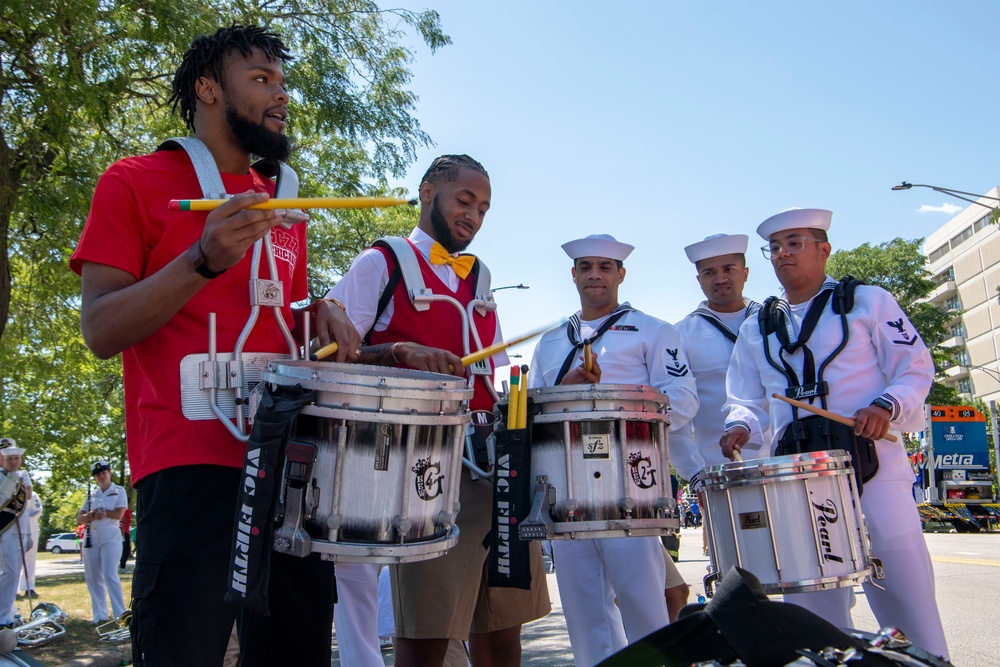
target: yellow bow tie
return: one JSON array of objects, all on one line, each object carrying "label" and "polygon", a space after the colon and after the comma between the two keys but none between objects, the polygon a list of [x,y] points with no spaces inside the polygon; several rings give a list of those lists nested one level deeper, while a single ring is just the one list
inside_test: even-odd
[{"label": "yellow bow tie", "polygon": [[460,255],[457,257],[451,256],[440,243],[436,242],[431,246],[430,257],[430,262],[435,265],[442,265],[447,264],[451,266],[459,278],[464,280],[469,275],[476,260],[475,255]]}]

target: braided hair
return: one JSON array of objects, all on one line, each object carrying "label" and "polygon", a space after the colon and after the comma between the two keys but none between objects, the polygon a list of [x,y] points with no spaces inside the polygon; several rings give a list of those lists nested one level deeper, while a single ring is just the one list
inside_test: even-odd
[{"label": "braided hair", "polygon": [[459,170],[463,168],[471,169],[480,173],[489,180],[489,176],[482,164],[465,154],[459,155],[449,155],[441,156],[435,159],[422,177],[421,185],[425,182],[435,183],[443,180],[449,182],[457,180]]},{"label": "braided hair", "polygon": [[180,114],[188,129],[193,132],[196,101],[195,84],[200,77],[207,75],[213,77],[225,90],[224,70],[231,52],[238,51],[242,57],[251,57],[253,48],[259,48],[270,61],[279,60],[286,63],[292,60],[289,51],[278,35],[262,27],[234,24],[230,27],[218,29],[214,35],[203,35],[196,38],[186,52],[172,82],[172,93],[168,101],[174,112],[180,107]]}]

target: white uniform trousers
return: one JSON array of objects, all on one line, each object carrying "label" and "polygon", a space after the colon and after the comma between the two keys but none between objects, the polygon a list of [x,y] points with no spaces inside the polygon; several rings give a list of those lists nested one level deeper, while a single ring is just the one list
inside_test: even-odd
[{"label": "white uniform trousers", "polygon": [[22,574],[20,578],[20,589],[26,592],[30,590],[33,591],[35,587],[35,577],[38,546],[38,536],[37,531],[33,531],[32,538],[32,547],[25,552],[25,565],[26,569]]},{"label": "white uniform trousers", "polygon": [[[910,481],[880,481],[876,478],[865,484],[861,504],[868,526],[873,554],[883,562],[885,578],[877,583],[886,590],[881,590],[868,583],[863,584],[867,600],[880,626],[900,628],[914,644],[933,654],[948,658],[949,654],[936,601],[933,569],[922,530],[918,511],[913,499]],[[785,595],[784,599],[808,609],[840,628],[853,627],[850,614],[851,588],[841,588],[817,592]]]},{"label": "white uniform trousers", "polygon": [[0,624],[7,624],[12,623],[16,609],[15,604],[17,589],[22,570],[22,554],[17,525],[12,525],[0,538],[0,556],[3,560],[0,564]]},{"label": "white uniform trousers", "polygon": [[[553,540],[558,587],[575,663],[579,667],[589,667],[602,661],[627,645],[668,624],[669,620],[664,594],[665,584],[665,565],[660,541],[654,537]],[[618,605],[613,604],[617,595]]]},{"label": "white uniform trousers", "polygon": [[[91,548],[82,547],[85,572],[85,579],[92,602],[93,620],[98,621],[116,619],[126,611],[118,570],[123,547],[121,532],[115,525],[104,529],[91,529]],[[113,616],[109,615],[107,602],[110,595]]]},{"label": "white uniform trousers", "polygon": [[334,609],[334,623],[340,663],[344,667],[384,667],[378,636],[378,582],[380,565],[369,563],[336,563],[336,576],[338,601]]}]

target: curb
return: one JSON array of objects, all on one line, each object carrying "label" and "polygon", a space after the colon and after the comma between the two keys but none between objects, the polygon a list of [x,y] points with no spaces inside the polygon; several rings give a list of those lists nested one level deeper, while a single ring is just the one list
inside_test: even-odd
[{"label": "curb", "polygon": [[104,650],[81,655],[65,663],[60,667],[119,667],[123,664],[131,664],[132,656],[132,647],[130,642]]}]

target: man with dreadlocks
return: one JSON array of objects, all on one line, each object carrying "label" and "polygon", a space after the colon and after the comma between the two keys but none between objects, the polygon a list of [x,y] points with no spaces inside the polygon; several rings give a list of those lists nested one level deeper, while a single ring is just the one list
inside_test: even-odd
[{"label": "man with dreadlocks", "polygon": [[[230,200],[210,213],[170,211],[169,199],[202,197],[201,174],[185,150],[165,150],[116,162],[101,176],[71,268],[82,277],[81,326],[86,343],[100,359],[122,354],[128,453],[140,517],[137,540],[142,546],[133,581],[132,654],[136,665],[221,665],[237,610],[225,601],[231,541],[245,448],[219,420],[188,418],[182,411],[180,364],[187,355],[207,353],[209,312],[218,312],[218,350],[233,350],[247,317],[252,244],[269,233],[284,294],[281,316],[293,331],[301,327],[301,315],[287,305],[307,297],[305,224],[287,225],[285,211],[249,209],[273,195],[275,183],[251,167],[251,155],[282,161],[291,151],[285,132],[289,102],[282,65],[290,56],[279,36],[264,29],[235,25],[195,39],[175,75],[171,100],[192,133],[209,151]],[[271,623],[278,633],[245,633],[243,664],[266,664],[277,650],[268,642],[281,641],[285,657],[298,665],[329,665],[334,585],[331,566],[315,557],[272,561],[271,583],[295,576],[298,584],[271,588]],[[355,357],[359,338],[347,319],[338,320],[331,301],[310,305],[320,342],[341,341],[338,362]],[[275,318],[261,315],[244,348],[257,354],[289,351]]]},{"label": "man with dreadlocks", "polygon": [[[347,314],[373,347],[362,349],[362,360],[442,373],[462,373],[464,323],[458,311],[449,303],[433,302],[427,310],[418,310],[410,300],[406,265],[415,266],[424,284],[435,294],[449,295],[465,306],[485,291],[476,277],[484,270],[475,256],[462,253],[478,234],[491,203],[491,182],[482,164],[467,155],[443,155],[434,160],[419,183],[420,221],[407,239],[386,239],[361,253],[329,295],[344,301]],[[531,576],[530,590],[486,586],[487,556],[484,539],[491,530],[492,483],[463,471],[460,482],[459,543],[444,556],[426,561],[390,566],[396,631],[396,666],[412,667],[443,665],[450,640],[468,640],[472,665],[516,666],[521,662],[520,625],[548,614],[550,607],[539,546],[532,542],[529,560]],[[377,565],[350,565],[340,568],[343,596],[337,622],[377,647]],[[488,374],[475,379],[471,409],[492,411],[494,399],[490,392],[494,366],[508,362],[503,352],[489,360]],[[469,315],[483,345],[502,340],[495,311],[473,312]],[[359,645],[350,655],[359,664],[377,664],[378,654]]]}]

